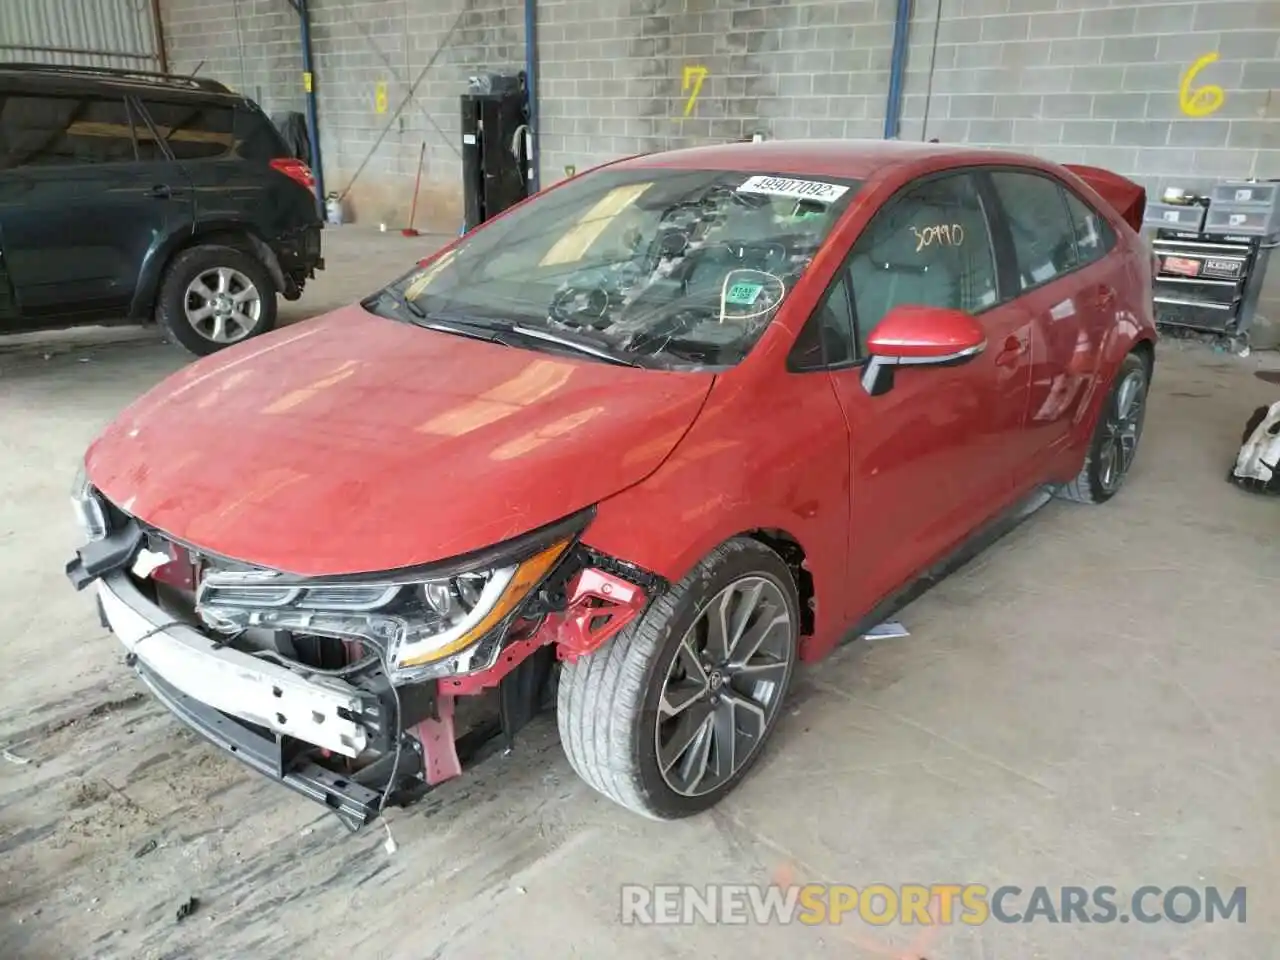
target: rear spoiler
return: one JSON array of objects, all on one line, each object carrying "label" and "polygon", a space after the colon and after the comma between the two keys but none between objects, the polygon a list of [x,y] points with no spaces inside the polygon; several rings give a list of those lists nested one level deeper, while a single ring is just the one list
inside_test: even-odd
[{"label": "rear spoiler", "polygon": [[1146,202],[1146,190],[1141,185],[1106,169],[1084,165],[1064,164],[1065,168],[1083,180],[1097,193],[1136,231],[1141,231]]}]

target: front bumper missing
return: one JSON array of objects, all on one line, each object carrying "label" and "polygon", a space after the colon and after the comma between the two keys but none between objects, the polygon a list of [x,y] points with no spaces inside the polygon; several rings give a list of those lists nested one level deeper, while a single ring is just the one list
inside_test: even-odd
[{"label": "front bumper missing", "polygon": [[[87,545],[67,567],[67,575],[78,590],[93,584],[104,626],[116,635],[128,654],[127,660],[158,699],[191,729],[260,773],[333,811],[353,831],[376,819],[384,805],[408,803],[500,746],[511,747],[514,734],[542,708],[555,658],[573,660],[598,648],[644,610],[653,582],[637,587],[632,570],[605,571],[608,559],[585,553],[542,589],[519,624],[496,630],[478,668],[460,675],[401,686],[394,703],[380,686],[292,670],[234,647],[173,616],[150,597],[126,571],[146,539],[132,521],[110,537]],[[498,721],[479,724],[456,737],[453,721],[455,699],[496,692]]]},{"label": "front bumper missing", "polygon": [[294,753],[289,747],[289,739],[280,735],[270,737],[258,732],[233,718],[179,691],[153,671],[140,658],[134,661],[135,670],[157,698],[179,719],[197,733],[257,771],[306,797],[327,807],[351,830],[356,830],[378,817],[381,794]]},{"label": "front bumper missing", "polygon": [[349,829],[357,829],[378,816],[382,793],[314,762],[308,756],[314,745],[345,756],[356,757],[368,744],[367,732],[359,719],[365,705],[355,690],[337,680],[310,681],[282,667],[217,644],[190,626],[173,621],[164,611],[145,597],[121,571],[98,580],[99,603],[105,622],[129,652],[129,662],[156,697],[190,728],[260,773],[331,809]]},{"label": "front bumper missing", "polygon": [[218,643],[192,627],[174,620],[146,597],[119,571],[98,581],[99,600],[111,630],[137,661],[181,692],[220,711],[272,730],[275,735],[294,737],[354,759],[368,747],[368,736],[360,718],[366,707],[357,690],[337,679],[307,679],[281,666]]}]

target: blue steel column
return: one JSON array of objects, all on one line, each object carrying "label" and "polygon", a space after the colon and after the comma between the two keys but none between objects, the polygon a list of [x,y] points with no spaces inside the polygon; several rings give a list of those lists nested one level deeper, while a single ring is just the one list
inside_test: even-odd
[{"label": "blue steel column", "polygon": [[311,156],[311,167],[314,178],[314,187],[318,205],[323,212],[325,195],[318,129],[317,104],[315,86],[316,85],[312,49],[308,0],[297,0],[296,5],[300,18],[301,42],[304,74],[309,80],[306,85],[306,107],[309,143]]},{"label": "blue steel column", "polygon": [[527,92],[528,123],[531,145],[529,163],[529,194],[538,192],[540,179],[540,156],[538,122],[538,107],[536,78],[537,60],[537,31],[536,27],[537,11],[536,0],[525,0],[524,10],[525,20],[525,67]]},{"label": "blue steel column", "polygon": [[894,31],[890,70],[888,96],[886,106],[884,129],[884,139],[893,139],[898,136],[900,125],[903,87],[908,46],[909,29],[912,10],[912,0],[898,0]]}]

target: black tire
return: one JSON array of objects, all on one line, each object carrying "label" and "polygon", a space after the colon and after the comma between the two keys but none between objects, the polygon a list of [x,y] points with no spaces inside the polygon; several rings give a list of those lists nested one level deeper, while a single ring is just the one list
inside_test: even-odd
[{"label": "black tire", "polygon": [[[268,270],[255,256],[230,246],[209,244],[197,246],[180,251],[169,265],[162,280],[157,300],[156,319],[176,341],[193,354],[204,356],[271,330],[276,323],[277,287]],[[248,280],[256,290],[259,308],[246,324],[237,319],[227,321],[236,325],[236,332],[227,339],[217,339],[206,326],[203,330],[189,315],[187,307],[192,301],[189,287],[196,279],[220,270],[225,270]]]},{"label": "black tire", "polygon": [[[1118,370],[1098,415],[1081,472],[1073,481],[1060,487],[1056,492],[1058,497],[1080,503],[1100,504],[1110,500],[1122,487],[1136,453],[1145,419],[1146,398],[1151,373],[1141,356],[1131,353],[1124,360]],[[1137,398],[1136,429],[1128,462],[1113,481],[1107,482],[1108,445],[1115,443],[1112,427],[1118,412],[1117,406],[1123,386],[1133,377],[1141,377]],[[1116,456],[1114,449],[1110,456]]]},{"label": "black tire", "polygon": [[[791,571],[776,553],[755,540],[734,538],[712,551],[689,575],[651,603],[642,617],[594,653],[563,666],[559,682],[557,715],[563,748],[572,767],[588,785],[620,805],[652,819],[667,820],[693,815],[714,805],[738,785],[762,755],[764,745],[776,725],[795,669],[800,618],[796,587]],[[764,715],[762,734],[751,738],[753,745],[729,777],[709,792],[691,795],[675,791],[658,765],[659,702],[670,669],[688,634],[703,613],[727,588],[744,580],[766,582],[770,596],[781,596],[789,622],[786,636],[774,640],[785,653],[786,667],[775,666],[782,678],[774,688]],[[723,690],[741,695],[727,678]]]}]

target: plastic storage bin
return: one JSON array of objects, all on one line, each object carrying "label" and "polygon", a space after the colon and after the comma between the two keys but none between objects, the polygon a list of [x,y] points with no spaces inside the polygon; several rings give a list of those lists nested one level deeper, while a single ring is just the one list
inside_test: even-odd
[{"label": "plastic storage bin", "polygon": [[1206,208],[1201,204],[1185,205],[1168,204],[1152,202],[1148,203],[1144,216],[1144,222],[1149,225],[1167,229],[1189,232],[1200,232],[1205,218]]},{"label": "plastic storage bin", "polygon": [[1267,236],[1280,231],[1280,185],[1273,182],[1227,182],[1213,186],[1210,196],[1210,204],[1204,227],[1204,233],[1255,236]]},{"label": "plastic storage bin", "polygon": [[1229,182],[1213,186],[1210,195],[1211,203],[1233,203],[1260,204],[1272,207],[1277,205],[1277,189],[1280,185],[1269,182]]}]

